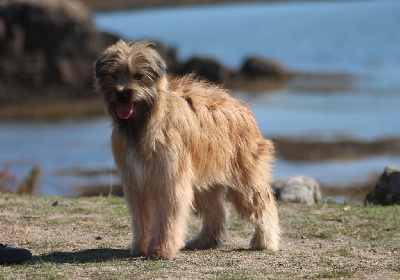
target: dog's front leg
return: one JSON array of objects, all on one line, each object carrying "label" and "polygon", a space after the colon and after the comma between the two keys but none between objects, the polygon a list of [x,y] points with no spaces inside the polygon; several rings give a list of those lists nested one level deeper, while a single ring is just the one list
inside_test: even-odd
[{"label": "dog's front leg", "polygon": [[144,196],[139,195],[136,193],[131,194],[130,192],[126,191],[127,203],[130,209],[132,220],[132,234],[133,232],[132,242],[130,250],[130,254],[135,257],[146,256],[147,250],[148,245],[150,240],[150,235],[153,207],[149,200]]},{"label": "dog's front leg", "polygon": [[181,182],[173,186],[169,186],[162,190],[161,193],[157,194],[157,203],[155,209],[155,216],[153,221],[152,238],[149,245],[147,257],[155,260],[162,259],[173,259],[175,256],[184,245],[184,238],[186,233],[188,216],[193,195],[193,191],[190,184]]}]

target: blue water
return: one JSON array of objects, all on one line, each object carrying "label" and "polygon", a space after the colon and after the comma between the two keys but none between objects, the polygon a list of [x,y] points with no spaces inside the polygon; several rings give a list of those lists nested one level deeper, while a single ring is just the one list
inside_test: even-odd
[{"label": "blue water", "polygon": [[48,195],[65,195],[70,194],[72,188],[79,185],[86,184],[94,184],[100,180],[108,182],[110,178],[87,178],[68,176],[58,176],[57,173],[73,169],[96,170],[108,169],[109,165],[113,165],[113,159],[110,148],[110,124],[106,118],[91,120],[73,120],[49,122],[44,121],[26,122],[10,122],[0,123],[0,170],[5,169],[3,167],[10,166],[10,172],[19,175],[19,180],[23,179],[34,165],[38,164],[42,167],[41,193]]},{"label": "blue water", "polygon": [[152,38],[179,47],[182,59],[186,59],[194,55],[202,55],[216,57],[224,63],[233,67],[238,67],[246,56],[254,54],[279,60],[291,70],[363,73],[367,72],[391,74],[391,82],[399,81],[395,75],[400,70],[400,50],[398,46],[400,41],[400,0],[380,0],[378,1],[339,1],[272,3],[262,3],[180,8],[139,11],[129,11],[110,13],[97,13],[95,22],[102,29],[114,32],[129,39]]},{"label": "blue water", "polygon": [[[246,56],[254,54],[278,60],[290,70],[357,74],[362,76],[362,82],[353,88],[326,92],[316,89],[302,89],[286,88],[256,95],[239,92],[231,93],[249,104],[263,133],[267,136],[305,136],[314,135],[328,141],[340,137],[371,140],[386,137],[400,137],[400,1],[381,0],[377,1],[354,1],[267,3],[243,4],[99,13],[95,15],[96,24],[102,29],[115,32],[128,39],[152,38],[180,48],[180,58],[184,60],[194,55],[212,56],[232,67],[238,67]],[[60,176],[60,171],[75,169],[106,170],[114,164],[110,148],[110,124],[106,118],[87,120],[0,122],[0,170],[10,165],[10,172],[23,176],[36,164],[40,164],[43,170],[41,194],[52,195],[72,195],[71,190],[78,185],[102,183],[107,184],[112,180],[108,175],[93,177],[71,176]],[[381,172],[387,164],[400,167],[400,158],[388,155],[352,161],[294,162],[277,160],[275,171],[275,179],[300,174],[314,177],[324,183],[339,185],[369,179],[372,173]],[[114,184],[119,179],[112,177]]]},{"label": "blue water", "polygon": [[254,54],[275,59],[293,71],[302,71],[357,74],[362,77],[357,83],[357,88],[351,90],[339,91],[329,94],[325,92],[283,89],[272,95],[251,96],[233,92],[250,104],[264,134],[294,134],[315,133],[334,134],[341,133],[368,139],[400,134],[399,110],[400,100],[400,0],[381,0],[379,1],[339,1],[272,3],[260,3],[194,7],[103,13],[98,13],[95,18],[98,26],[102,29],[116,33],[124,38],[134,40],[144,38],[151,38],[179,48],[181,60],[185,60],[194,55],[199,55],[215,57],[225,64],[237,68],[247,56]]},{"label": "blue water", "polygon": [[343,92],[334,93],[296,92],[288,90],[282,90],[273,94],[260,95],[255,97],[238,93],[237,96],[248,102],[258,122],[260,129],[264,135],[304,135],[315,134],[327,139],[336,138],[340,135],[352,138],[367,140],[372,140],[387,137],[400,136],[400,93],[393,91],[365,91]]}]

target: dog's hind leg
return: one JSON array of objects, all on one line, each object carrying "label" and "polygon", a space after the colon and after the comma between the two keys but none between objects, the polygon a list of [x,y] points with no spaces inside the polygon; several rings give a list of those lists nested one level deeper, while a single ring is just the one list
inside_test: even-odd
[{"label": "dog's hind leg", "polygon": [[256,229],[250,244],[250,249],[256,250],[269,249],[273,251],[278,251],[279,235],[280,231],[278,221],[278,215],[275,200],[272,189],[268,186],[262,186],[250,188],[230,189],[228,191],[229,198],[242,217],[250,221]]},{"label": "dog's hind leg", "polygon": [[203,225],[201,231],[192,239],[186,242],[185,249],[189,250],[200,249],[207,249],[221,247],[225,241],[226,235],[226,223],[227,217],[225,209],[226,199],[225,187],[220,186],[212,187],[213,188],[202,190],[203,191],[196,190],[194,196],[194,206],[195,210],[203,219]]}]

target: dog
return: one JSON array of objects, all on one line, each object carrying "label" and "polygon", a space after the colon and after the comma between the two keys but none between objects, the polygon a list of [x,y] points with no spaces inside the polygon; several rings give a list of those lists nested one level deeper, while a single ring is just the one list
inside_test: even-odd
[{"label": "dog", "polygon": [[[101,95],[112,122],[111,145],[115,162],[120,174],[124,195],[132,218],[133,238],[130,251],[132,256],[154,259],[173,259],[182,247],[188,250],[198,250],[221,247],[225,242],[227,230],[227,215],[225,207],[228,198],[243,218],[247,219],[256,229],[250,243],[250,249],[256,250],[267,249],[277,251],[280,233],[276,203],[270,183],[274,153],[273,144],[262,137],[249,107],[231,96],[222,88],[199,79],[192,74],[174,78],[166,73],[166,63],[153,43],[147,40],[136,42],[128,42],[121,40],[106,49],[94,64],[96,90]],[[194,238],[184,243],[187,224],[191,208],[203,218],[202,229]]]}]

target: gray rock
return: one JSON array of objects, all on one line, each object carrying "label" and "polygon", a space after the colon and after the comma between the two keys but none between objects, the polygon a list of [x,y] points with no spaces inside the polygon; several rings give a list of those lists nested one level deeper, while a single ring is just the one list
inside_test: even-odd
[{"label": "gray rock", "polygon": [[223,65],[218,61],[216,59],[212,58],[193,57],[181,66],[180,73],[181,74],[195,73],[198,76],[202,77],[211,82],[218,83],[222,83],[228,80],[232,74],[232,71],[227,67]]},{"label": "gray rock", "polygon": [[303,176],[295,176],[293,177],[277,180],[273,182],[272,187],[274,189],[277,199],[282,201],[303,203],[309,205],[319,202],[322,198],[320,187],[319,183],[315,179]]},{"label": "gray rock", "polygon": [[259,57],[248,57],[244,62],[241,68],[241,74],[248,77],[257,78],[262,77],[267,78],[271,78],[279,80],[287,79],[288,74],[285,68],[281,65],[275,61]]},{"label": "gray rock", "polygon": [[375,187],[376,188],[367,195],[364,201],[366,205],[372,204],[379,205],[385,205],[383,206],[398,204],[396,205],[400,205],[400,169],[393,167],[386,167],[384,171],[379,178]]},{"label": "gray rock", "polygon": [[[24,86],[28,89],[27,94],[37,91],[41,93],[43,88],[51,84],[71,89],[70,92],[75,92],[80,95],[83,87],[92,91],[92,74],[93,62],[103,51],[105,47],[117,40],[115,36],[100,32],[96,29],[90,12],[80,1],[66,0],[6,0],[0,2],[0,74],[3,86],[8,86],[13,92],[16,86]],[[3,87],[1,94],[6,94],[7,89]],[[58,90],[53,94],[59,94],[63,90]]]}]

